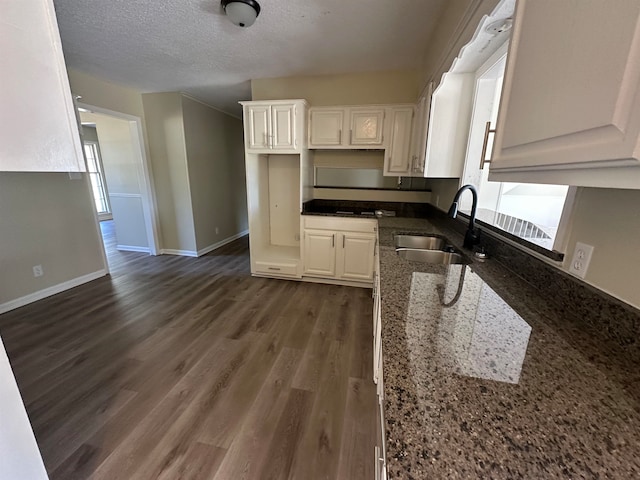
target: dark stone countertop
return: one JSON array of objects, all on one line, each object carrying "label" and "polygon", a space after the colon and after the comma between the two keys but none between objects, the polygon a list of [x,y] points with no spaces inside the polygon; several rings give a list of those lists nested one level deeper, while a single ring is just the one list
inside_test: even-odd
[{"label": "dark stone countertop", "polygon": [[496,261],[474,262],[467,266],[444,266],[405,261],[394,252],[393,235],[398,232],[427,232],[443,234],[456,245],[461,245],[461,235],[423,219],[383,218],[379,220],[381,276],[383,364],[388,477],[406,479],[547,479],[558,478],[621,479],[640,478],[640,407],[638,387],[638,365],[621,358],[615,346],[550,303],[537,290]]}]

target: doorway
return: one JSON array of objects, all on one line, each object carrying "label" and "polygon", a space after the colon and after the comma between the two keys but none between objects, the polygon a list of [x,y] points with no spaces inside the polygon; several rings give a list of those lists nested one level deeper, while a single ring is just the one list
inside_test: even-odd
[{"label": "doorway", "polygon": [[[97,228],[103,239],[103,246],[108,249],[148,253],[156,256],[158,252],[158,234],[155,205],[151,180],[142,134],[141,120],[137,117],[112,111],[89,105],[77,103],[83,132],[83,142],[96,212],[96,222],[109,222],[108,228],[98,223]],[[108,239],[104,232],[109,232]]]}]

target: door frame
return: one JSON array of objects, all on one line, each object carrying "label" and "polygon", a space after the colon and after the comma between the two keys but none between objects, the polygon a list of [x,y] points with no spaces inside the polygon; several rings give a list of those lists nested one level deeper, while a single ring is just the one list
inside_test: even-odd
[{"label": "door frame", "polygon": [[[134,149],[136,153],[136,168],[141,190],[143,212],[150,255],[158,255],[160,250],[159,241],[159,234],[156,197],[152,177],[151,168],[146,151],[143,132],[142,121],[140,117],[111,110],[77,101],[77,107],[86,109],[94,113],[101,114],[117,118],[128,122]],[[96,226],[101,237],[99,221],[96,213]]]}]

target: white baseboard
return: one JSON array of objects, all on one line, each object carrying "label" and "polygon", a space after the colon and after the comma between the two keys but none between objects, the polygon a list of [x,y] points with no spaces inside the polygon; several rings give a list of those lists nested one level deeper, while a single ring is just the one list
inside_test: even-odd
[{"label": "white baseboard", "polygon": [[140,252],[143,253],[150,253],[150,251],[149,247],[134,246],[126,245],[116,245],[117,250],[122,251]]},{"label": "white baseboard", "polygon": [[87,274],[53,286],[44,289],[4,303],[0,304],[0,314],[7,312],[59,293],[102,277],[108,274],[107,269],[101,269],[101,270]]},{"label": "white baseboard", "polygon": [[197,256],[201,256],[206,254],[221,247],[238,239],[248,234],[249,230],[247,229],[223,240],[197,251]]},{"label": "white baseboard", "polygon": [[167,255],[176,255],[181,256],[196,257],[198,256],[196,251],[185,250],[167,249],[162,249],[160,254]]},{"label": "white baseboard", "polygon": [[247,229],[223,240],[214,244],[208,246],[203,249],[196,251],[187,250],[165,249],[161,249],[161,254],[171,255],[175,255],[193,257],[199,257],[219,248],[240,238],[248,234],[249,230]]}]

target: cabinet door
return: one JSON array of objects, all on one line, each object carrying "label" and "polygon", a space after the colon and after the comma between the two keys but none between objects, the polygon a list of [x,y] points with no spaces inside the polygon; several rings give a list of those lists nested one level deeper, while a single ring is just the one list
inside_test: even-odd
[{"label": "cabinet door", "polygon": [[350,134],[349,143],[352,145],[383,145],[383,127],[385,112],[383,108],[369,109],[364,109],[354,108],[350,110]]},{"label": "cabinet door", "polygon": [[304,271],[305,275],[314,276],[327,277],[331,278],[336,276],[336,233],[331,231],[305,229],[304,234]]},{"label": "cabinet door", "polygon": [[[617,186],[613,184],[606,185],[609,172],[616,175],[615,168],[631,167],[637,181],[640,168],[638,142],[640,131],[640,22],[640,2],[629,0],[616,2],[612,10],[610,1],[578,2],[564,0],[518,0],[514,27],[508,56],[492,160],[490,179],[528,182],[545,179],[545,183],[561,183],[577,185],[596,184],[586,179],[588,173],[599,176],[603,186]],[[546,172],[546,179],[536,176],[539,172]],[[579,171],[585,175],[575,175]]]},{"label": "cabinet door", "polygon": [[295,127],[295,118],[296,112],[295,105],[282,105],[278,104],[271,107],[272,120],[271,125],[270,140],[271,148],[275,150],[295,150],[297,147],[297,141]]},{"label": "cabinet door", "polygon": [[374,259],[374,255],[376,239],[375,235],[352,233],[338,233],[338,240],[339,248],[337,253],[338,269],[338,276],[346,280],[369,281],[373,280]]},{"label": "cabinet door", "polygon": [[309,148],[320,147],[324,147],[341,146],[343,142],[343,126],[345,113],[344,109],[327,109],[323,108],[319,109],[310,109],[310,119]]},{"label": "cabinet door", "polygon": [[426,90],[424,95],[420,98],[416,107],[416,112],[414,117],[414,121],[412,139],[412,166],[411,170],[412,176],[424,177],[426,154],[426,147],[428,135],[428,125],[433,85],[433,82],[430,82]]},{"label": "cabinet door", "polygon": [[379,370],[378,360],[381,353],[381,331],[382,327],[381,323],[381,310],[380,287],[379,273],[376,271],[374,274],[373,299],[374,299],[373,314],[373,377],[374,383],[378,384]]},{"label": "cabinet door", "polygon": [[410,159],[413,107],[402,107],[390,109],[391,133],[390,144],[385,156],[385,169],[384,173],[387,175],[401,175],[410,173]]},{"label": "cabinet door", "polygon": [[247,149],[262,150],[270,148],[270,138],[269,138],[271,127],[271,107],[268,105],[251,105],[246,107],[245,124],[246,122],[245,133],[246,136],[245,140]]}]

